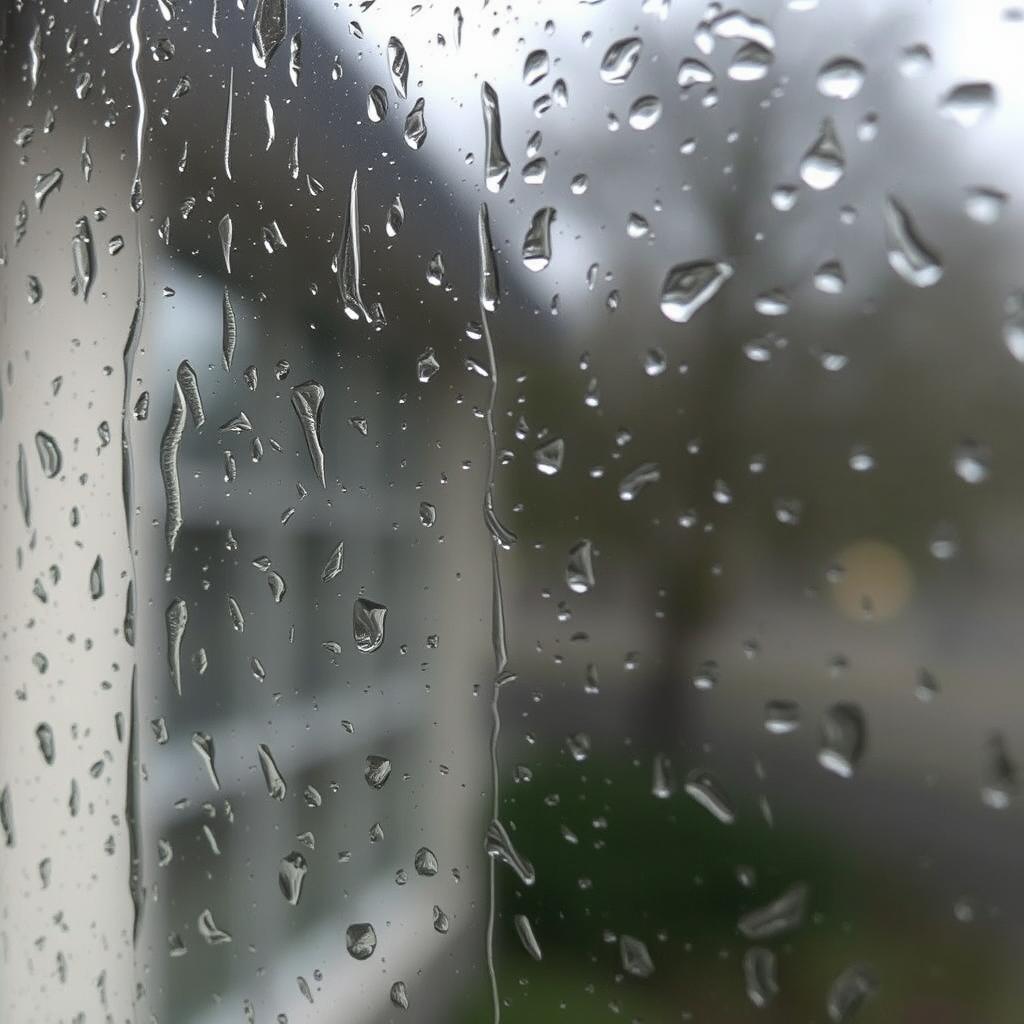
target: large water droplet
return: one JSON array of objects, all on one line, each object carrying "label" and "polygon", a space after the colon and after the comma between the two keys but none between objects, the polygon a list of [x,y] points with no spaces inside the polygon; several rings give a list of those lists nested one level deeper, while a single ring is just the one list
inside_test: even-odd
[{"label": "large water droplet", "polygon": [[485,135],[485,151],[484,155],[485,181],[488,190],[495,193],[500,190],[509,173],[510,165],[503,149],[501,137],[501,118],[497,94],[489,83],[484,82],[481,87],[481,98]]},{"label": "large water droplet", "polygon": [[284,38],[287,30],[287,16],[285,0],[258,0],[255,9],[253,23],[253,55],[255,63],[261,68],[266,68],[269,61]]},{"label": "large water droplet", "polygon": [[290,905],[296,906],[301,898],[304,880],[308,870],[308,866],[305,858],[300,852],[292,851],[281,860],[279,867],[278,881],[281,892]]},{"label": "large water droplet", "polygon": [[356,598],[353,607],[353,637],[358,650],[364,653],[375,652],[383,643],[385,631],[386,606],[377,603],[365,598]]},{"label": "large water droplet", "polygon": [[371,923],[356,923],[346,928],[346,949],[353,958],[360,961],[366,960],[373,955],[377,944],[377,936]]},{"label": "large water droplet", "polygon": [[669,319],[678,323],[686,323],[705,305],[709,302],[733,274],[733,268],[728,262],[701,260],[673,266],[669,271],[662,286],[660,302],[661,312]]},{"label": "large water droplet", "polygon": [[892,196],[886,198],[883,214],[885,227],[888,263],[909,284],[922,288],[936,284],[943,276],[943,268],[937,257],[931,253],[918,234],[917,229],[908,211]]},{"label": "large water droplet", "polygon": [[846,702],[840,702],[831,706],[822,716],[818,762],[826,769],[843,778],[848,778],[852,776],[864,751],[866,740],[866,721],[863,713],[857,705]]},{"label": "large water droplet", "polygon": [[407,94],[407,87],[409,68],[408,57],[404,46],[397,37],[391,36],[387,45],[387,61],[393,85],[397,94],[400,98],[405,98]]},{"label": "large water droplet", "polygon": [[555,219],[556,211],[551,206],[540,209],[533,215],[530,227],[525,236],[522,249],[522,257],[524,265],[531,271],[536,272],[543,270],[548,266],[552,254],[550,233],[551,223]]},{"label": "large water droplet", "polygon": [[265,744],[259,744],[257,750],[261,767],[269,795],[275,800],[283,800],[287,793],[287,784],[275,760],[269,747]]},{"label": "large water droplet", "polygon": [[321,440],[321,416],[325,392],[323,386],[313,379],[292,387],[291,404],[298,418],[313,467],[322,487],[326,487],[324,456]]},{"label": "large water droplet", "polygon": [[600,77],[605,83],[618,85],[625,83],[636,66],[641,54],[643,45],[642,40],[638,37],[627,37],[614,42],[606,51],[602,59],[600,67]]},{"label": "large water droplet", "polygon": [[844,155],[835,132],[834,124],[831,118],[826,118],[822,124],[820,134],[801,160],[799,171],[801,179],[810,187],[816,190],[826,190],[835,186],[843,176],[845,169]]}]

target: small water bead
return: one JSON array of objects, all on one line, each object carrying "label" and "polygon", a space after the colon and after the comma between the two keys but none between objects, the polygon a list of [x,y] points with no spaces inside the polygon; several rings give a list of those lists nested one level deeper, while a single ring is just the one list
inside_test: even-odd
[{"label": "small water bead", "polygon": [[867,725],[863,712],[857,705],[847,702],[840,702],[831,706],[823,715],[821,721],[818,760],[823,768],[842,778],[851,778],[865,750]]},{"label": "small water bead", "polygon": [[651,95],[646,95],[639,98],[630,106],[627,120],[631,128],[638,131],[645,131],[657,124],[661,117],[662,111],[662,103],[658,97]]},{"label": "small water bead", "polygon": [[564,439],[556,438],[538,447],[533,454],[536,467],[541,474],[549,476],[557,474],[561,470],[564,457],[565,447]]},{"label": "small water bead", "polygon": [[793,209],[796,204],[798,198],[799,192],[795,186],[789,185],[779,185],[774,188],[770,197],[770,201],[773,208],[780,212],[788,212]]},{"label": "small water bead", "polygon": [[680,63],[677,74],[677,84],[685,90],[695,85],[706,85],[714,82],[714,72],[703,62],[693,58],[685,58]]},{"label": "small water bead", "polygon": [[420,847],[416,852],[414,858],[414,867],[417,874],[423,877],[433,877],[438,873],[439,865],[436,857],[432,851],[426,847]]},{"label": "small water bead", "polygon": [[981,187],[974,187],[967,190],[964,201],[963,208],[966,215],[978,224],[989,225],[996,223],[1003,213],[1009,198],[1006,194],[994,189]]},{"label": "small water bead", "polygon": [[626,229],[627,236],[634,239],[642,238],[649,233],[649,223],[643,216],[635,212],[631,212],[627,218]]},{"label": "small water bead", "polygon": [[996,103],[996,95],[994,87],[989,82],[968,82],[955,86],[946,93],[940,102],[940,112],[942,116],[953,121],[960,126],[966,128],[974,127],[990,114]]},{"label": "small water bead", "polygon": [[586,174],[577,174],[572,179],[570,183],[570,190],[573,195],[579,196],[585,194],[589,186],[589,180]]},{"label": "small water bead", "polygon": [[814,287],[823,294],[836,295],[843,293],[846,284],[844,271],[840,263],[834,260],[823,263],[815,270],[813,278]]},{"label": "small water bead", "polygon": [[774,700],[766,703],[764,714],[764,726],[766,731],[774,735],[786,735],[797,730],[800,725],[800,707],[795,701],[785,700]]},{"label": "small water bead", "polygon": [[620,958],[623,970],[628,974],[639,979],[645,979],[651,977],[656,970],[645,942],[635,937],[623,934],[619,938],[619,946]]},{"label": "small water bead", "polygon": [[909,78],[915,78],[923,75],[931,69],[933,59],[931,51],[925,44],[917,44],[904,48],[900,53],[898,59],[898,69],[903,76]]},{"label": "small water bead", "polygon": [[954,449],[952,457],[952,463],[954,471],[961,480],[968,484],[975,485],[985,482],[989,478],[991,455],[988,446],[972,440],[965,440]]},{"label": "small water bead", "polygon": [[842,100],[852,99],[861,91],[865,78],[865,69],[861,63],[851,58],[840,57],[827,62],[818,73],[816,84],[818,92],[825,97]]},{"label": "small water bead", "polygon": [[384,119],[388,110],[388,99],[386,91],[381,85],[375,85],[370,90],[367,99],[367,116],[371,122],[378,123]]},{"label": "small water bead", "polygon": [[858,964],[849,967],[839,974],[829,989],[826,1004],[829,1020],[834,1024],[847,1024],[866,1001],[876,993],[878,988],[878,980],[873,968],[865,964]]}]

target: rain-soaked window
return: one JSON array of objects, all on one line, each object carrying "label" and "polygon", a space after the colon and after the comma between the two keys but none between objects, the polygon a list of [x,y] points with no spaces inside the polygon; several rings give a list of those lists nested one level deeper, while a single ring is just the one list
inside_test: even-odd
[{"label": "rain-soaked window", "polygon": [[1019,1024],[1024,998],[1024,818],[1016,764],[1024,755],[1024,220],[1024,9],[1007,0],[21,0],[6,0],[0,33],[0,1016],[1,1024],[669,1024]]}]

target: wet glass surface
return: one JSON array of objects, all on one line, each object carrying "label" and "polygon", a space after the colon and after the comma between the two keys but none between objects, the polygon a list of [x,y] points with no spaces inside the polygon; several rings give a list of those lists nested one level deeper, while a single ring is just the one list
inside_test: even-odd
[{"label": "wet glass surface", "polygon": [[1017,186],[1024,10],[1002,3],[763,0],[738,7],[673,0],[447,5],[252,0],[93,2],[8,4],[3,24],[0,165],[0,481],[0,1022],[250,1022],[847,1021],[1011,1024],[1024,998],[1016,962],[1022,949],[1019,640],[1024,282]]}]

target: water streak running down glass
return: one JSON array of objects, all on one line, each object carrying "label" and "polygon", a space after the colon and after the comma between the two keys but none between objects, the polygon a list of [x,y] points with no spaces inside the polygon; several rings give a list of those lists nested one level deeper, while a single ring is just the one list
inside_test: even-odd
[{"label": "water streak running down glass", "polygon": [[61,6],[18,0],[2,19],[0,209],[0,1024],[287,1024],[681,1022],[1017,1024],[1024,1000],[1020,790],[1024,475],[1024,218],[1018,198],[1024,9],[1007,2],[944,0],[598,0],[397,4],[380,0],[100,0]]}]

